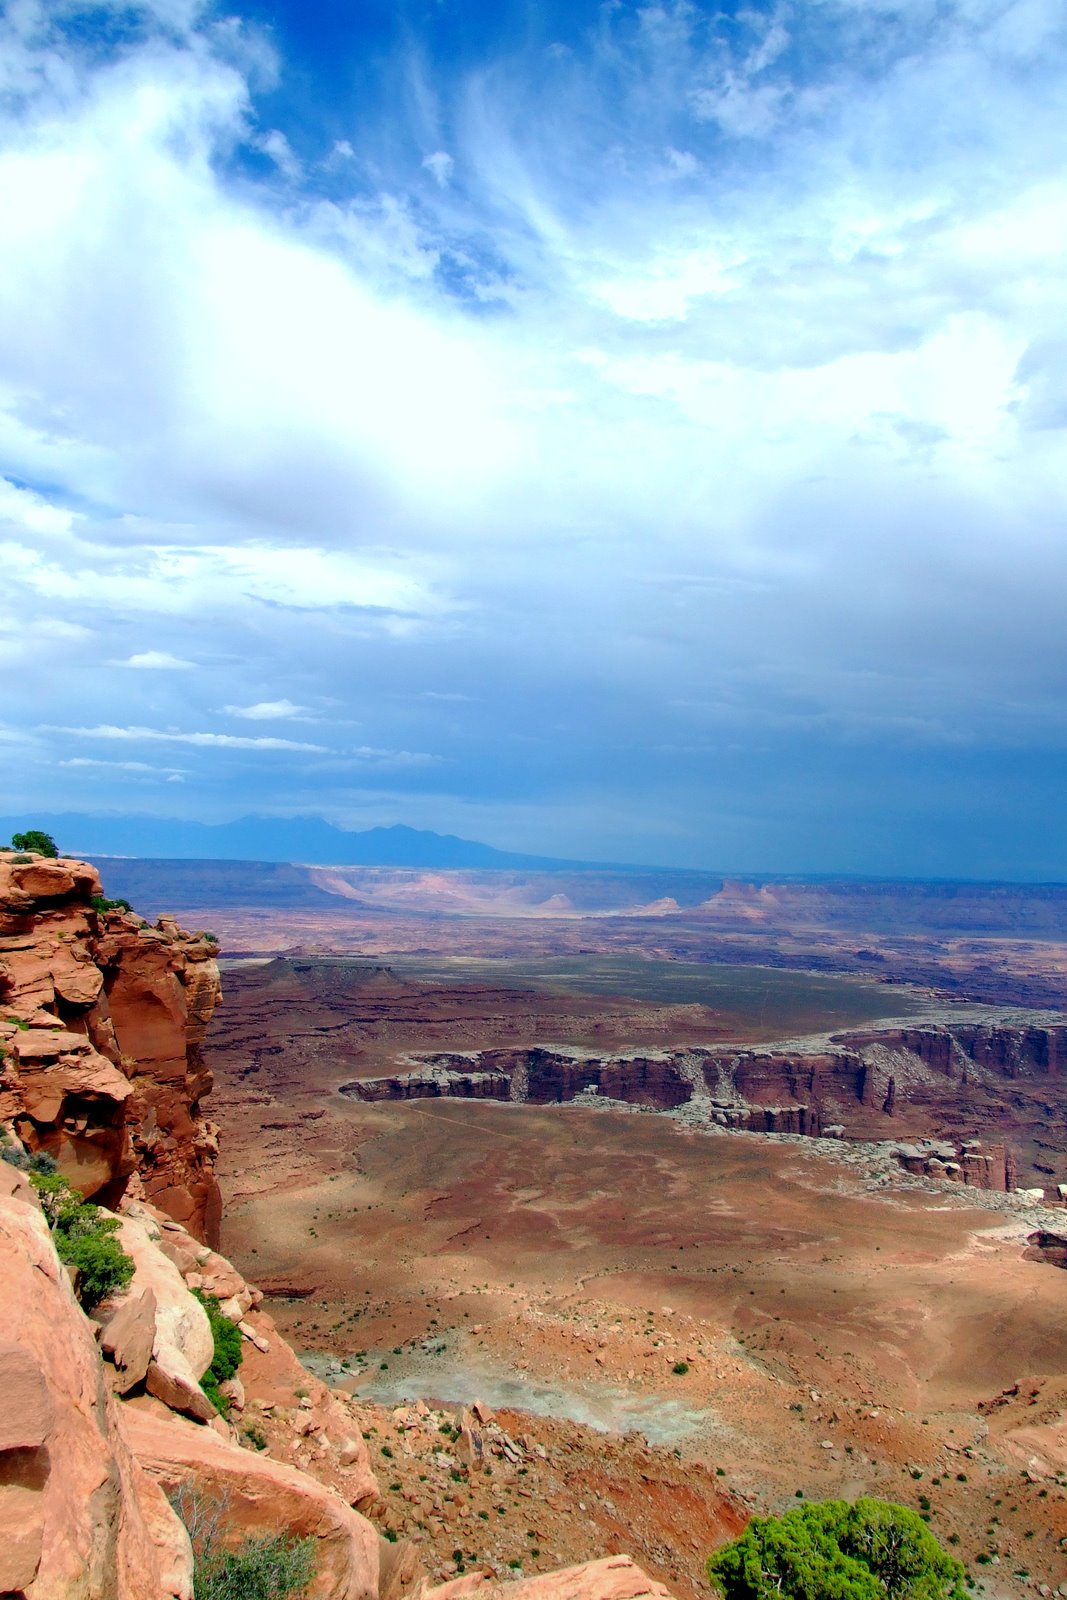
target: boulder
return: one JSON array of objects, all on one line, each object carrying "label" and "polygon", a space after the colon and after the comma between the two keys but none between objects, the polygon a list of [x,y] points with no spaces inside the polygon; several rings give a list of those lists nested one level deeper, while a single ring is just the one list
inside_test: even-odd
[{"label": "boulder", "polygon": [[55,993],[70,1006],[86,1008],[93,1005],[99,997],[103,986],[103,972],[92,960],[83,946],[63,943],[55,950],[50,963],[50,973]]},{"label": "boulder", "polygon": [[212,1423],[217,1415],[215,1407],[202,1390],[187,1361],[174,1346],[165,1345],[158,1347],[147,1368],[146,1389],[171,1409],[202,1423]]},{"label": "boulder", "polygon": [[146,1207],[133,1203],[120,1217],[119,1240],[134,1262],[135,1274],[130,1287],[130,1293],[152,1291],[156,1306],[154,1352],[157,1360],[170,1348],[180,1355],[194,1382],[198,1382],[210,1364],[214,1353],[214,1343],[206,1312],[187,1287],[180,1272],[160,1247],[160,1229]]},{"label": "boulder", "polygon": [[222,1381],[219,1385],[219,1391],[229,1403],[231,1408],[239,1412],[244,1410],[246,1405],[245,1389],[239,1377],[234,1376]]},{"label": "boulder", "polygon": [[59,899],[73,893],[78,882],[74,868],[75,864],[66,860],[50,860],[46,858],[40,858],[30,863],[9,865],[7,869],[15,888],[30,899]]},{"label": "boulder", "polygon": [[110,1357],[115,1369],[113,1386],[119,1394],[124,1394],[145,1379],[152,1356],[156,1331],[156,1298],[150,1287],[126,1295],[100,1331],[99,1340],[101,1350]]}]

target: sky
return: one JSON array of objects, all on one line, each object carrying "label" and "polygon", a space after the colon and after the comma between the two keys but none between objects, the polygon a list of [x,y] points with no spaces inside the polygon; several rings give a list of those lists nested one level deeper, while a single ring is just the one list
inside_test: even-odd
[{"label": "sky", "polygon": [[728,870],[1067,879],[1067,752],[1067,14],[1060,0],[791,0],[745,4],[436,0],[282,0],[244,5],[10,0],[0,14],[0,808],[202,819],[315,813],[344,828],[403,823],[551,855]]}]

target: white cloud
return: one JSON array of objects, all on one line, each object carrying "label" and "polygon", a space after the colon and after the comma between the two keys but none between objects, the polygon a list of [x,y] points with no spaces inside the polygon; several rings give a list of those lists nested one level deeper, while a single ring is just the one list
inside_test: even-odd
[{"label": "white cloud", "polygon": [[123,727],[115,725],[101,724],[93,727],[72,727],[50,726],[45,731],[82,738],[116,741],[177,743],[204,748],[247,749],[317,753],[327,753],[327,747],[311,743],[297,742],[275,737],[254,737],[205,732],[185,732],[138,726]]},{"label": "white cloud", "polygon": [[[275,750],[291,795],[303,752],[366,768],[407,765],[412,796],[435,760],[518,816],[526,784],[577,794],[588,760],[606,793],[632,747],[696,752],[744,727],[823,738],[1000,740],[1011,726],[1062,732],[1067,678],[1055,601],[1067,584],[1064,544],[1067,189],[1059,154],[1067,70],[1063,8],[1044,0],[788,5],[719,14],[685,4],[611,8],[563,50],[519,53],[459,82],[421,62],[412,89],[314,148],[314,121],[286,121],[284,63],[263,125],[255,96],[273,64],[249,31],[160,0],[119,55],[91,54],[61,33],[61,8],[8,8],[0,52],[16,111],[1,118],[0,449],[13,481],[0,482],[3,660],[22,662],[27,720],[91,737]],[[304,715],[295,701],[259,698],[275,682],[368,738],[358,751],[206,732],[218,708],[253,723]],[[698,817],[714,759],[678,780]],[[266,154],[257,188],[235,150]],[[653,786],[650,765],[617,781]]]},{"label": "white cloud", "polygon": [[440,758],[428,752],[382,749],[369,746],[359,746],[351,753],[358,763],[366,763],[385,768],[417,768],[437,764]]},{"label": "white cloud", "polygon": [[37,537],[68,533],[75,520],[72,512],[50,502],[40,494],[17,486],[0,477],[0,526],[16,534],[20,532]]},{"label": "white cloud", "polygon": [[126,659],[115,664],[138,670],[191,670],[195,663],[177,657],[166,651],[149,650],[132,654]]},{"label": "white cloud", "polygon": [[275,165],[285,178],[292,182],[298,181],[302,175],[303,169],[302,164],[293,151],[286,136],[279,129],[273,129],[256,141],[258,147]]},{"label": "white cloud", "polygon": [[295,704],[286,697],[277,701],[259,702],[246,706],[226,705],[222,709],[225,714],[250,720],[277,720],[302,716],[307,708]]},{"label": "white cloud", "polygon": [[[447,599],[434,591],[433,578],[440,565],[426,557],[417,563],[402,556],[372,552],[356,555],[292,544],[223,546],[206,543],[197,548],[149,542],[117,549],[107,545],[107,528],[85,528],[80,539],[35,539],[33,543],[0,540],[0,559],[13,577],[49,602],[85,601],[142,612],[209,615],[257,603],[313,611],[339,605],[374,612],[432,616],[449,608]],[[147,660],[131,660],[126,664],[148,666]],[[140,652],[140,657],[167,653]]]},{"label": "white cloud", "polygon": [[63,768],[82,769],[93,768],[149,774],[155,774],[169,777],[182,776],[182,769],[166,767],[161,768],[148,763],[137,761],[110,761],[96,758],[76,757],[59,760],[58,765]]},{"label": "white cloud", "polygon": [[455,164],[454,159],[447,152],[439,150],[427,155],[422,164],[424,168],[429,171],[440,188],[447,188],[451,180]]}]

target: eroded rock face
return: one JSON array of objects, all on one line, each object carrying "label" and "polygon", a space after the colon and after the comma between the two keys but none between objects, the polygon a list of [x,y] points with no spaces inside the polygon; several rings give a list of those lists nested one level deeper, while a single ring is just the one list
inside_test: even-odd
[{"label": "eroded rock face", "polygon": [[685,1111],[696,1120],[751,1132],[895,1141],[908,1136],[895,1152],[905,1170],[992,1191],[1016,1189],[1017,1157],[1000,1132],[1059,1115],[1067,1066],[1067,1026],[1019,1026],[1009,1023],[931,1023],[837,1034],[788,1047],[713,1045],[607,1056],[537,1047],[409,1054],[407,1071],[341,1083],[340,1093],[369,1102],[447,1096],[548,1104],[575,1101],[594,1105],[598,1096],[653,1111]]},{"label": "eroded rock face", "polygon": [[272,1535],[283,1529],[294,1538],[314,1537],[316,1575],[308,1591],[309,1600],[375,1600],[378,1590],[378,1537],[372,1526],[334,1493],[306,1474],[267,1456],[242,1448],[215,1433],[177,1417],[161,1416],[131,1408],[127,1420],[137,1457],[169,1494],[184,1489],[209,1511],[213,1505],[224,1506],[228,1537],[236,1542],[249,1535]]},{"label": "eroded rock face", "polygon": [[0,1592],[29,1600],[55,1600],[59,1596],[91,1596],[95,1600],[191,1600],[191,1557],[185,1533],[161,1492],[133,1458],[124,1434],[119,1403],[108,1394],[91,1326],[74,1301],[68,1279],[53,1250],[45,1220],[26,1189],[0,1198],[0,1275],[6,1302],[18,1307],[18,1317],[5,1319],[0,1349]]},{"label": "eroded rock face", "polygon": [[498,1587],[500,1593],[516,1594],[526,1600],[671,1600],[670,1591],[647,1574],[627,1555],[610,1557],[526,1579],[512,1585]]},{"label": "eroded rock face", "polygon": [[86,1195],[114,1206],[137,1171],[145,1195],[201,1238],[217,1242],[221,1204],[213,1170],[217,1149],[216,1131],[199,1109],[212,1084],[199,1050],[220,990],[214,943],[201,935],[188,935],[166,916],[154,928],[118,908],[96,909],[104,894],[95,868],[70,859],[21,858],[0,854],[0,1121],[11,1122],[27,1147],[53,1155],[67,1179]]}]

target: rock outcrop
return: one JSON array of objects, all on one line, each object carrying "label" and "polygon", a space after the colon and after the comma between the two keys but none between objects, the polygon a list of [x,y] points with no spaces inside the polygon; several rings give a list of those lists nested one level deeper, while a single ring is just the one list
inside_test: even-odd
[{"label": "rock outcrop", "polygon": [[5,1320],[0,1347],[0,1593],[31,1600],[78,1596],[115,1600],[191,1600],[192,1560],[186,1533],[160,1490],[135,1459],[124,1430],[121,1404],[110,1396],[91,1326],[75,1302],[68,1277],[53,1250],[47,1225],[25,1180],[4,1167],[6,1194],[0,1195],[0,1276],[6,1300],[18,1314]]},{"label": "rock outcrop", "polygon": [[[999,1192],[1015,1188],[1016,1156],[996,1133],[1011,1101],[1013,1115],[1028,1105],[1030,1119],[1057,1114],[1049,1095],[1062,1097],[1067,1071],[1067,1027],[997,1024],[932,1024],[844,1033],[797,1046],[714,1046],[600,1056],[588,1051],[565,1052],[541,1047],[414,1054],[407,1070],[344,1082],[339,1091],[350,1097],[370,1101],[437,1097],[484,1098],[535,1104],[595,1103],[595,1096],[652,1111],[673,1111],[726,1128],[758,1132],[899,1142],[898,1157],[906,1170]],[[1033,1105],[1019,1097],[1019,1090],[1030,1093]]]},{"label": "rock outcrop", "polygon": [[[958,1144],[926,1140],[913,1144],[904,1144],[894,1147],[892,1153],[906,1171],[914,1175],[943,1179],[986,1191],[1010,1192],[1016,1187],[1009,1153],[1002,1144],[986,1146],[977,1139]],[[1042,1190],[1030,1197],[1041,1199]]]},{"label": "rock outcrop", "polygon": [[200,1237],[217,1243],[221,1201],[213,1170],[217,1150],[216,1129],[201,1115],[201,1102],[212,1086],[199,1049],[220,991],[215,944],[207,936],[185,934],[171,918],[161,917],[155,927],[105,900],[96,870],[83,862],[0,853],[0,1121],[12,1125],[27,1148],[54,1156],[63,1175],[84,1194],[114,1207],[136,1175],[135,1187]]},{"label": "rock outcrop", "polygon": [[419,1592],[414,1600],[504,1600],[505,1596],[519,1600],[672,1600],[669,1590],[649,1576],[627,1556],[614,1556],[505,1584],[494,1582],[479,1575],[459,1579]]},{"label": "rock outcrop", "polygon": [[[315,1539],[314,1600],[377,1600],[380,1536],[348,1503],[377,1493],[364,1445],[342,1405],[300,1367],[271,1324],[253,1310],[256,1294],[226,1262],[163,1215],[135,1202],[122,1220],[121,1239],[137,1253],[134,1279],[119,1299],[100,1308],[96,1325],[79,1309],[35,1195],[23,1174],[0,1163],[0,1279],[20,1313],[0,1339],[0,1376],[5,1400],[0,1423],[0,1593],[24,1600],[191,1600],[193,1560],[188,1534],[169,1501],[179,1491],[216,1518],[221,1540],[234,1547],[249,1535],[282,1533]],[[162,1244],[200,1269],[188,1274],[233,1290],[229,1302],[257,1356],[273,1351],[273,1361],[236,1388],[242,1411],[261,1392],[316,1393],[313,1420],[320,1458],[332,1446],[345,1494],[294,1465],[262,1453],[220,1417],[195,1380],[211,1359],[213,1343],[205,1314]],[[152,1381],[157,1368],[178,1372],[176,1391]],[[289,1431],[296,1445],[303,1444],[300,1408]]]}]

